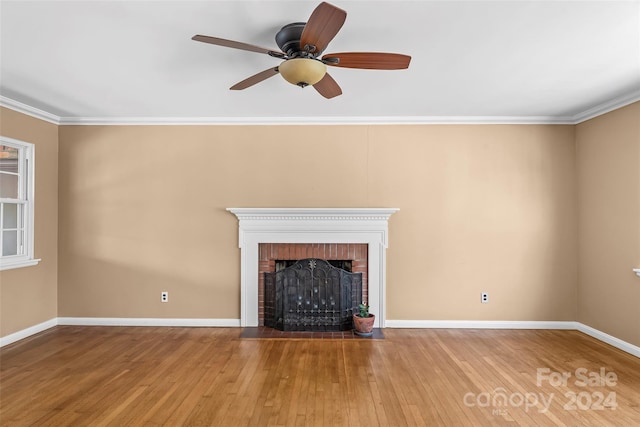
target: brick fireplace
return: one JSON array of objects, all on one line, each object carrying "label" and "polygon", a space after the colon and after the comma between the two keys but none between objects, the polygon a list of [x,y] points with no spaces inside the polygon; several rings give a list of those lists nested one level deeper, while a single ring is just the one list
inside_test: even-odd
[{"label": "brick fireplace", "polygon": [[351,273],[363,273],[362,286],[363,301],[368,301],[367,267],[368,263],[368,244],[318,243],[259,243],[258,292],[258,302],[259,326],[264,326],[264,311],[265,293],[264,272],[276,272],[276,260],[299,260],[307,258],[316,258],[326,260],[332,260],[351,261]]},{"label": "brick fireplace", "polygon": [[[327,259],[351,259],[359,269],[366,269],[367,287],[367,298],[371,313],[376,314],[376,327],[384,327],[385,315],[386,273],[386,250],[388,242],[388,218],[399,209],[393,208],[228,208],[238,219],[241,262],[241,327],[260,326],[264,299],[264,286],[260,284],[261,269],[270,268],[271,260],[282,259],[302,259],[312,257]],[[287,257],[280,258],[280,249],[283,253],[288,252]]]}]

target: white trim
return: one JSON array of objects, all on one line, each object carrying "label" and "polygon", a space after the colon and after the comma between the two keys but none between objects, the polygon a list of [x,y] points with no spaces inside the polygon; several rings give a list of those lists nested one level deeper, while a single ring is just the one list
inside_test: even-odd
[{"label": "white trim", "polygon": [[240,319],[224,319],[180,318],[108,318],[86,317],[60,317],[58,320],[58,325],[75,326],[140,326],[163,327],[240,327]]},{"label": "white trim", "polygon": [[60,117],[48,112],[14,100],[5,96],[0,95],[0,106],[13,110],[20,113],[28,115],[32,117],[40,119],[53,124],[60,125],[61,123],[61,117]]},{"label": "white trim", "polygon": [[572,119],[573,124],[578,124],[591,119],[626,106],[638,101],[640,101],[640,90],[637,90],[631,93],[605,102],[573,116]]},{"label": "white trim", "polygon": [[640,276],[640,269],[633,269],[633,271],[639,278]]},{"label": "white trim", "polygon": [[607,101],[572,116],[382,116],[364,117],[358,116],[336,117],[62,117],[0,95],[0,106],[58,125],[240,125],[349,125],[448,124],[545,124],[574,125],[625,106],[640,100],[640,91],[635,91],[629,94]]},{"label": "white trim", "polygon": [[579,322],[573,321],[495,321],[473,320],[386,320],[386,328],[400,328],[439,329],[546,329],[569,330],[576,330],[586,334],[600,341],[610,345],[630,354],[640,358],[640,347],[622,340]]},{"label": "white trim", "polygon": [[[35,258],[35,182],[36,178],[35,151],[35,144],[0,135],[0,144],[11,146],[20,150],[25,155],[20,155],[19,173],[18,174],[20,182],[19,199],[15,200],[9,202],[20,201],[26,211],[22,217],[25,223],[24,229],[24,238],[22,241],[23,248],[21,253],[15,255],[2,257],[0,253],[0,271],[31,266],[38,264],[41,260]],[[23,183],[26,179],[26,185]],[[27,168],[25,171],[25,164]]]},{"label": "white trim", "polygon": [[240,327],[240,319],[215,319],[151,318],[107,318],[85,317],[57,317],[44,322],[0,338],[0,348],[31,336],[58,325],[65,326],[139,326],[162,327]]},{"label": "white trim", "polygon": [[[236,215],[237,218],[242,221],[349,221],[387,221],[391,215],[400,210],[397,208],[227,208],[226,210]],[[252,230],[265,227],[271,229],[272,223],[264,224],[256,222],[257,223],[247,223],[243,225]],[[296,222],[292,225],[296,226],[301,223]],[[280,228],[279,224],[276,228]]]},{"label": "white trim", "polygon": [[34,266],[38,264],[42,259],[23,259],[13,260],[4,258],[0,258],[0,271],[2,271],[19,268]]},{"label": "white trim", "polygon": [[58,318],[54,318],[30,327],[24,329],[0,338],[0,348],[5,346],[39,333],[46,330],[56,326],[58,323]]},{"label": "white trim", "polygon": [[577,329],[577,322],[571,321],[499,321],[477,320],[386,320],[386,327],[391,328],[408,328],[431,329],[550,329],[573,330]]},{"label": "white trim", "polygon": [[76,118],[70,117],[60,119],[60,125],[244,125],[367,125],[391,125],[400,124],[404,125],[427,124],[574,124],[571,116],[373,116],[369,117],[353,116],[318,116],[316,117],[80,117]]},{"label": "white trim", "polygon": [[598,340],[608,344],[630,354],[640,358],[640,347],[637,346],[617,338],[606,333],[598,330],[582,323],[577,322],[577,330],[586,334]]},{"label": "white trim", "polygon": [[[527,329],[538,330],[543,329],[576,330],[586,334],[600,341],[613,346],[623,351],[640,358],[640,347],[634,345],[579,322],[569,321],[484,321],[462,320],[386,320],[386,327],[391,328],[452,329]],[[5,346],[47,330],[58,325],[79,326],[145,326],[168,327],[240,327],[240,319],[183,319],[175,318],[171,319],[155,318],[104,318],[82,317],[60,317],[51,319],[0,338],[0,347]]]},{"label": "white trim", "polygon": [[400,209],[394,208],[227,208],[238,218],[239,244],[241,251],[241,325],[249,327],[258,326],[259,322],[258,277],[259,243],[357,243],[368,244],[368,304],[372,313],[376,314],[375,327],[385,327],[386,263],[386,249],[388,245],[388,218]]}]

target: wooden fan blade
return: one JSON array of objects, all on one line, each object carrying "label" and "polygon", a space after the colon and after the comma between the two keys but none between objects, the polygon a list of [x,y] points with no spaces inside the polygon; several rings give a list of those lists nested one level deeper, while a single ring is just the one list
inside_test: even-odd
[{"label": "wooden fan blade", "polygon": [[282,58],[286,55],[281,52],[241,42],[219,38],[210,36],[198,35],[192,36],[192,40],[227,47],[260,53],[264,53],[273,56]]},{"label": "wooden fan blade", "polygon": [[269,78],[278,74],[278,67],[273,67],[275,68],[270,68],[266,70],[256,74],[232,86],[229,90],[242,90],[261,82]]},{"label": "wooden fan blade", "polygon": [[328,99],[338,96],[342,94],[341,88],[333,78],[327,73],[320,81],[313,86],[322,96]]},{"label": "wooden fan blade", "polygon": [[300,38],[300,47],[304,50],[306,45],[311,48],[310,53],[317,55],[324,51],[330,41],[334,38],[345,22],[346,16],[346,12],[328,3],[324,2],[316,7],[305,26]]},{"label": "wooden fan blade", "polygon": [[[410,56],[394,53],[368,52],[347,52],[345,53],[335,53],[323,55],[322,59],[327,65],[339,67],[365,69],[391,70],[408,68],[411,58]],[[334,62],[336,58],[339,62]]]}]

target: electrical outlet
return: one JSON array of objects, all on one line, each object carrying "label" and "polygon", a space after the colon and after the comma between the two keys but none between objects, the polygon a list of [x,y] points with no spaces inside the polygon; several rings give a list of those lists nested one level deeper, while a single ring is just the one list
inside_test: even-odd
[{"label": "electrical outlet", "polygon": [[162,293],[161,291],[161,302],[168,302],[168,293],[167,291],[163,291]]},{"label": "electrical outlet", "polygon": [[489,301],[489,296],[487,292],[482,292],[481,295],[481,303],[488,303]]}]

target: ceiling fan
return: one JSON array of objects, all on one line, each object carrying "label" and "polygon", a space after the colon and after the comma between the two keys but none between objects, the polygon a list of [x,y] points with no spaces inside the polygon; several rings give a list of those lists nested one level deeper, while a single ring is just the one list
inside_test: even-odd
[{"label": "ceiling fan", "polygon": [[236,41],[196,34],[192,39],[196,41],[227,47],[261,53],[284,60],[279,66],[270,68],[247,78],[232,86],[230,90],[243,90],[278,74],[282,75],[285,80],[300,87],[311,85],[323,96],[329,99],[342,94],[341,88],[327,72],[327,66],[363,69],[391,70],[408,68],[411,57],[404,54],[375,52],[356,52],[330,53],[319,57],[344,24],[347,12],[323,1],[314,10],[307,23],[297,22],[286,25],[276,34],[275,39],[281,51],[274,50]]}]

